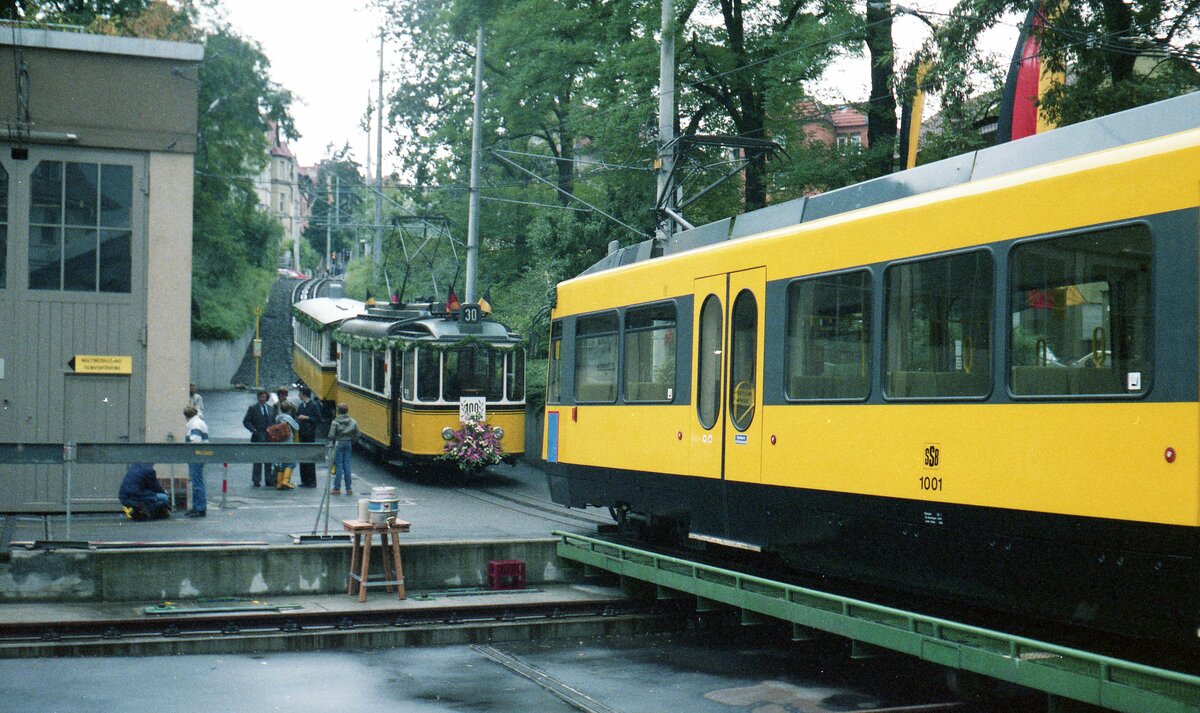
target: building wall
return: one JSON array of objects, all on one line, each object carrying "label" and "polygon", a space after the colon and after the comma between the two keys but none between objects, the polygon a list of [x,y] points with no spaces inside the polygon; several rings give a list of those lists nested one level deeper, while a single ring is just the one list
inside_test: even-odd
[{"label": "building wall", "polygon": [[146,442],[163,442],[172,434],[176,440],[182,440],[185,422],[181,410],[187,403],[190,374],[190,309],[192,285],[191,260],[179,260],[180,255],[192,255],[193,157],[189,155],[152,153],[150,157],[149,234],[147,302],[154,307],[148,311],[146,380],[151,387],[146,394]]},{"label": "building wall", "polygon": [[[197,45],[13,28],[0,34],[0,77],[8,77],[8,91],[0,92],[0,118],[6,125],[0,139],[0,166],[8,178],[2,200],[0,312],[0,441],[50,444],[161,441],[181,438],[190,353],[191,229],[199,63],[204,49]],[[7,487],[0,489],[0,512],[55,512],[65,509],[68,495],[63,467],[0,465]],[[79,466],[74,467],[71,496],[75,510],[114,510],[123,466]],[[82,368],[85,356],[120,357],[124,364],[112,370]],[[29,92],[14,91],[13,77],[24,72]]]}]

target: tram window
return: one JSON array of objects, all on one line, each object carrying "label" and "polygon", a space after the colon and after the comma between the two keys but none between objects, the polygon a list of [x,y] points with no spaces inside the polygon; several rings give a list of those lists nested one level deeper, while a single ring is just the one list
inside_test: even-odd
[{"label": "tram window", "polygon": [[617,389],[618,323],[616,312],[579,318],[577,324],[575,350],[575,397],[577,402],[615,402]]},{"label": "tram window", "polygon": [[382,351],[371,352],[373,365],[373,386],[372,390],[377,393],[385,394],[386,378],[386,354]]},{"label": "tram window", "polygon": [[349,382],[349,349],[343,346],[341,350],[337,364],[338,364],[338,379],[343,382]]},{"label": "tram window", "polygon": [[551,337],[548,356],[547,393],[547,402],[555,404],[561,403],[561,396],[560,392],[561,378],[562,321],[557,321],[552,324],[551,331]]},{"label": "tram window", "polygon": [[421,349],[417,357],[417,366],[416,373],[418,398],[422,401],[438,401],[440,392],[440,368],[441,356],[439,352],[428,349]]},{"label": "tram window", "polygon": [[416,349],[410,349],[404,352],[403,359],[403,368],[402,373],[403,377],[402,396],[403,400],[408,401],[414,401],[414,380],[416,373]]},{"label": "tram window", "polygon": [[462,397],[474,397],[483,396],[489,401],[500,401],[503,393],[503,374],[504,354],[496,350],[483,348],[465,348],[445,352],[444,358],[444,372],[443,399],[452,402],[458,401]]},{"label": "tram window", "polygon": [[1143,393],[1149,388],[1152,369],[1150,346],[1152,342],[1151,295],[1152,238],[1145,226],[1130,227],[1019,244],[1011,252],[1010,307],[1011,317],[1010,350],[1011,388],[1014,395],[1080,395]]},{"label": "tram window", "polygon": [[624,399],[629,402],[671,401],[674,396],[676,352],[676,310],[674,304],[660,304],[646,307],[632,308],[625,313],[625,325],[623,379]]},{"label": "tram window", "polygon": [[132,166],[75,162],[41,161],[31,175],[29,274],[29,289],[127,293],[131,291],[132,251]]},{"label": "tram window", "polygon": [[507,400],[514,402],[523,401],[525,396],[525,349],[517,347],[509,351],[507,355],[508,363],[507,372]]},{"label": "tram window", "polygon": [[703,428],[710,429],[715,425],[720,410],[723,318],[721,300],[715,295],[709,295],[703,303],[700,314],[697,341],[698,349],[697,404],[698,418]]},{"label": "tram window", "polygon": [[334,361],[338,359],[338,344],[329,337],[323,337],[323,339],[328,339],[329,351],[328,349],[329,356],[329,360]]},{"label": "tram window", "polygon": [[356,385],[361,384],[362,378],[362,365],[361,352],[357,349],[350,350],[350,383]]},{"label": "tram window", "polygon": [[870,274],[865,269],[854,272],[794,282],[788,288],[786,375],[785,388],[790,399],[864,399],[869,393],[869,364],[871,349],[871,297]]},{"label": "tram window", "polygon": [[754,294],[748,290],[742,290],[735,299],[730,319],[731,336],[730,345],[730,386],[728,406],[731,420],[735,428],[740,431],[746,430],[753,420],[757,395],[756,375],[757,359],[757,304]]},{"label": "tram window", "polygon": [[993,283],[993,259],[987,251],[975,251],[891,266],[885,274],[887,304],[885,346],[886,372],[886,392],[889,397],[978,397],[987,395],[991,387],[990,345]]}]

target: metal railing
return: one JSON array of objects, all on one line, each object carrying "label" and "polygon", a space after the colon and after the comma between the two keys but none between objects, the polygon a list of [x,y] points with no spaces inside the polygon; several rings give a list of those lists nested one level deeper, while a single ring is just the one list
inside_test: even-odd
[{"label": "metal railing", "polygon": [[[52,444],[38,443],[26,444],[0,443],[0,465],[62,465],[65,469],[66,538],[71,539],[74,466],[80,464],[107,465],[141,463],[179,464],[202,463],[325,463],[328,468],[333,462],[333,445],[324,443],[259,443],[210,441],[206,443],[78,443]],[[326,516],[326,533],[328,529],[327,492],[321,506]]]}]

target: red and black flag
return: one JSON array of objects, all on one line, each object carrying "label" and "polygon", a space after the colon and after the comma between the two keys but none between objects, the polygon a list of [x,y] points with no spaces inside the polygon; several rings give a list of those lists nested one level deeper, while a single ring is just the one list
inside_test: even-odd
[{"label": "red and black flag", "polygon": [[1060,0],[1040,0],[1033,4],[1022,27],[1004,89],[997,129],[997,143],[1003,143],[1051,130],[1056,126],[1040,111],[1039,104],[1047,91],[1064,82],[1062,73],[1048,71],[1044,60],[1042,36]]},{"label": "red and black flag", "polygon": [[446,305],[447,311],[450,312],[458,311],[460,308],[460,304],[457,296],[452,286],[449,290],[448,299]]}]

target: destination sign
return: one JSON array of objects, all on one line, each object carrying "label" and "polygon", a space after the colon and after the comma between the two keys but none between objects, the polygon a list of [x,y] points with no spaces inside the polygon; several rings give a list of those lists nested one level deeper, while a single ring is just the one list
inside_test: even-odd
[{"label": "destination sign", "polygon": [[132,356],[98,355],[75,355],[68,363],[75,373],[86,374],[99,374],[128,375],[132,373]]}]

